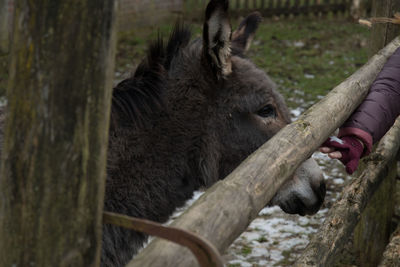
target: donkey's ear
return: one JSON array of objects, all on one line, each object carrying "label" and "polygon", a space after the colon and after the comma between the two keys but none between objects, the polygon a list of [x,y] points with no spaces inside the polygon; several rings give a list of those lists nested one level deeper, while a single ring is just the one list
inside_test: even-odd
[{"label": "donkey's ear", "polygon": [[206,9],[206,17],[203,30],[203,54],[206,60],[211,66],[217,77],[223,77],[231,73],[232,70],[230,57],[231,57],[230,49],[231,37],[231,28],[228,15],[229,0],[211,0]]},{"label": "donkey's ear", "polygon": [[258,12],[253,12],[244,19],[240,24],[238,28],[232,35],[232,54],[239,55],[244,54],[249,48],[259,24],[262,20],[262,15]]}]

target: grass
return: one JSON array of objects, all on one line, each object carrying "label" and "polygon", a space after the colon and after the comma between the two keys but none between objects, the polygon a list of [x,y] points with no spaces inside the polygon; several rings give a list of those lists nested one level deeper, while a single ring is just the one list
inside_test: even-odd
[{"label": "grass", "polygon": [[306,106],[315,101],[319,96],[324,95],[331,89],[350,75],[367,61],[367,52],[365,48],[368,32],[365,28],[345,20],[331,19],[297,19],[281,20],[273,22],[267,21],[262,23],[249,56],[258,66],[266,70],[269,74],[278,84],[281,91],[289,102],[289,106],[293,107],[298,101],[293,101],[293,97],[301,97],[304,101]]},{"label": "grass", "polygon": [[279,263],[274,264],[274,266],[291,266],[295,263],[294,262],[293,260],[290,260],[290,257],[291,251],[285,250],[286,251],[282,251],[282,256],[285,258],[278,262]]},{"label": "grass", "polygon": [[256,240],[260,243],[263,243],[268,241],[268,239],[263,236],[260,237]]},{"label": "grass", "polygon": [[245,256],[251,253],[252,252],[252,248],[246,245],[244,245],[241,250],[241,254]]},{"label": "grass", "polygon": [[[289,106],[293,108],[300,106],[305,109],[350,75],[367,61],[366,43],[369,35],[368,29],[342,18],[337,19],[331,18],[315,18],[298,17],[286,19],[265,19],[260,26],[252,45],[247,56],[254,61],[256,65],[265,70],[278,85],[280,91],[286,99]],[[167,37],[173,26],[173,22],[162,24],[159,29],[155,28],[140,29],[130,32],[121,33],[119,37],[116,70],[116,79],[118,80],[126,76],[140,61],[145,55],[146,47],[149,40],[156,39],[158,34]],[[191,25],[195,37],[200,35],[202,26],[199,22]],[[234,27],[239,23],[233,20]]]}]

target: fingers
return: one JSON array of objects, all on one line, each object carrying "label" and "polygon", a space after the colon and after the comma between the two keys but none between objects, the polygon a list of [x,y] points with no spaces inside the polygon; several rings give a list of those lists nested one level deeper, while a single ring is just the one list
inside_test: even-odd
[{"label": "fingers", "polygon": [[330,153],[335,151],[335,149],[330,147],[320,147],[319,150],[320,152],[325,153]]},{"label": "fingers", "polygon": [[323,153],[328,154],[328,156],[332,159],[338,159],[342,158],[342,153],[340,151],[336,151],[335,148],[325,147],[321,147],[320,146],[319,151]]},{"label": "fingers", "polygon": [[335,151],[328,154],[328,156],[332,159],[338,159],[342,158],[342,153],[339,151]]}]

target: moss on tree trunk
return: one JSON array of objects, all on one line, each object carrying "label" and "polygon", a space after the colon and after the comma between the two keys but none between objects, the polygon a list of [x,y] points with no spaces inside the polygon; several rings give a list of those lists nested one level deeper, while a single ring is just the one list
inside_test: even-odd
[{"label": "moss on tree trunk", "polygon": [[7,96],[8,100],[7,117],[4,136],[3,157],[0,182],[0,266],[94,266],[98,264],[101,239],[101,220],[104,192],[106,153],[115,46],[114,26],[115,0],[98,1],[94,0],[78,1],[25,0],[15,2],[15,19]]}]

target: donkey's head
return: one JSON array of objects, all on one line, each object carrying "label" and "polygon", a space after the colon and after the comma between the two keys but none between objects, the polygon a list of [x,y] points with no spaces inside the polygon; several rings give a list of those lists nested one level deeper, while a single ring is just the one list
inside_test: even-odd
[{"label": "donkey's head", "polygon": [[[114,92],[113,99],[114,121],[121,119],[122,124],[128,114],[139,128],[144,117],[151,122],[137,140],[135,153],[148,153],[152,152],[174,166],[167,171],[174,171],[173,177],[182,176],[191,178],[184,183],[190,185],[209,185],[226,176],[248,156],[290,122],[289,111],[282,97],[276,90],[276,86],[267,75],[244,56],[261,19],[259,13],[253,13],[243,20],[236,31],[232,33],[228,15],[228,0],[212,0],[207,7],[202,38],[190,42],[190,32],[180,25],[176,27],[165,47],[160,40],[151,47],[147,59],[138,67],[134,78],[122,82]],[[299,167],[292,180],[285,184],[271,202],[280,205],[283,210],[290,213],[308,214],[315,213],[323,202],[325,188],[321,172],[314,160],[310,159]],[[141,145],[144,136],[150,145]]]},{"label": "donkey's head", "polygon": [[[264,71],[260,70],[249,60],[244,57],[261,19],[259,13],[253,13],[243,20],[236,31],[232,33],[228,15],[228,0],[212,0],[207,6],[203,32],[203,41],[197,40],[187,45],[183,45],[170,62],[169,67],[170,86],[168,97],[168,104],[171,109],[171,116],[197,132],[193,137],[197,151],[197,159],[195,165],[199,167],[200,176],[204,184],[208,185],[226,176],[242,161],[286,125],[290,122],[289,111],[282,97],[276,90],[276,86]],[[325,193],[325,187],[322,174],[314,160],[308,159],[296,172],[293,179],[284,185],[271,202],[280,205],[283,210],[290,213],[309,214],[315,213],[322,203]]]}]

